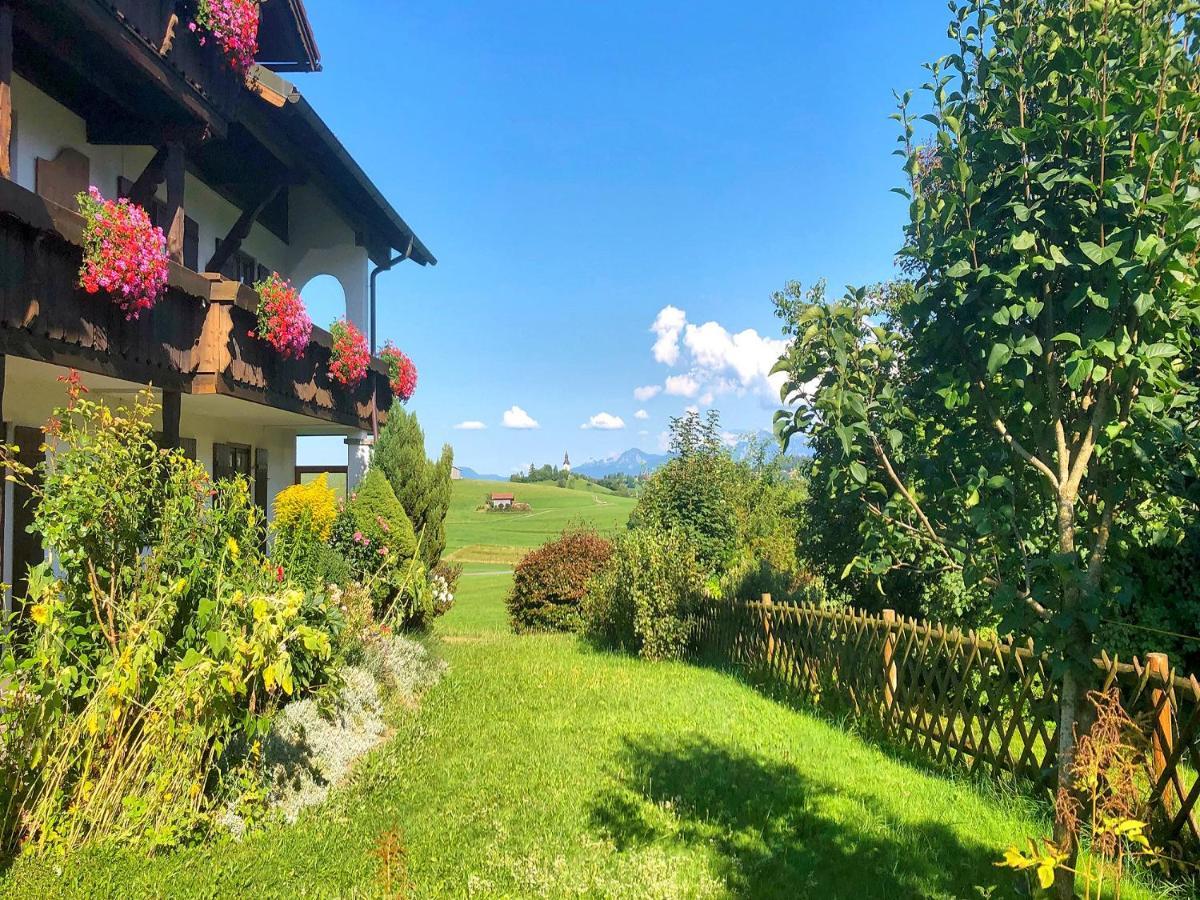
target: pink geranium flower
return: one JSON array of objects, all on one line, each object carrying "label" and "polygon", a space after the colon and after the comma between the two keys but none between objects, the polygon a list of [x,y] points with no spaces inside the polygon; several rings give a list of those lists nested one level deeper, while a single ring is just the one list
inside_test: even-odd
[{"label": "pink geranium flower", "polygon": [[143,208],[124,199],[114,201],[105,199],[96,187],[92,186],[89,191],[78,195],[77,202],[85,221],[83,262],[80,270],[79,286],[89,294],[107,292],[128,319],[137,319],[140,313],[153,307],[167,286],[169,275],[169,259],[164,232],[154,225]]},{"label": "pink geranium flower", "polygon": [[285,358],[300,358],[306,351],[310,340],[313,324],[298,293],[288,280],[273,272],[268,278],[255,284],[260,299],[257,311],[258,324],[255,336],[267,342]]},{"label": "pink geranium flower", "polygon": [[382,360],[387,364],[389,371],[389,383],[394,396],[405,403],[411,398],[415,391],[418,379],[417,368],[411,359],[394,345],[391,341],[387,341],[379,355]]},{"label": "pink geranium flower", "polygon": [[330,330],[333,339],[329,369],[330,377],[345,387],[352,388],[358,385],[366,376],[370,360],[370,354],[365,337],[352,323],[342,319],[332,325]]},{"label": "pink geranium flower", "polygon": [[[255,58],[258,52],[258,35],[260,19],[260,6],[258,0],[199,0],[195,20],[188,27],[193,31],[202,30],[213,37],[224,53],[231,66],[239,73],[246,75],[255,63]],[[199,40],[204,43],[205,39],[202,35]]]}]

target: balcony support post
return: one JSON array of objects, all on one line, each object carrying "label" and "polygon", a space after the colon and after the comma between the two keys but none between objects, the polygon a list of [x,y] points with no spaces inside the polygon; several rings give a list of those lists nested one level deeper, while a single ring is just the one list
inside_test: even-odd
[{"label": "balcony support post", "polygon": [[183,145],[177,142],[171,142],[166,145],[167,155],[165,171],[166,193],[166,202],[163,227],[166,233],[168,254],[177,263],[182,264],[185,226],[185,157]]}]

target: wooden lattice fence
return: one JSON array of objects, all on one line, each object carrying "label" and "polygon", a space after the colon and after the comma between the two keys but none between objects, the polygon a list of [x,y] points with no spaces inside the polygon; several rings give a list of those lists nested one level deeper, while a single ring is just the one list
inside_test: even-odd
[{"label": "wooden lattice fence", "polygon": [[[878,616],[855,611],[833,611],[809,605],[774,604],[765,596],[762,601],[717,604],[704,611],[696,636],[696,652],[703,657],[753,669],[787,691],[880,728],[888,738],[937,763],[1000,775],[1011,773],[1050,790],[1055,781],[1058,686],[1048,657],[1035,653],[1032,646],[989,640],[972,633],[885,613]],[[1151,749],[1145,786],[1153,809],[1158,841],[1178,845],[1194,859],[1200,849],[1200,829],[1196,808],[1200,792],[1200,682],[1176,674],[1161,653],[1126,664],[1104,654],[1096,662],[1095,689],[1119,688],[1125,710],[1143,730]]]}]

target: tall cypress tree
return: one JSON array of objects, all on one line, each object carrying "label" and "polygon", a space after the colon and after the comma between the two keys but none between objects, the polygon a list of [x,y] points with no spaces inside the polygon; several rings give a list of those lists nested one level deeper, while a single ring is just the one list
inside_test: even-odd
[{"label": "tall cypress tree", "polygon": [[425,437],[415,414],[394,406],[376,442],[372,464],[384,473],[412,522],[420,544],[420,557],[430,570],[437,565],[445,548],[445,520],[450,500],[453,451],[449,445],[444,446],[439,460],[435,463],[426,457]]}]

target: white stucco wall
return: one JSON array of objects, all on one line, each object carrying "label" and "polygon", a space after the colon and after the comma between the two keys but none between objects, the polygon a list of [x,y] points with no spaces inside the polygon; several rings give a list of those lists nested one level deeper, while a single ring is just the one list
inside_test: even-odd
[{"label": "white stucco wall", "polygon": [[[342,220],[332,205],[320,191],[310,185],[291,189],[289,196],[289,231],[292,254],[288,263],[294,285],[300,290],[318,275],[330,275],[338,280],[345,294],[347,318],[366,335],[369,323],[369,260],[365,248],[356,246],[356,235],[349,225]],[[325,327],[330,323],[318,323]]]}]

